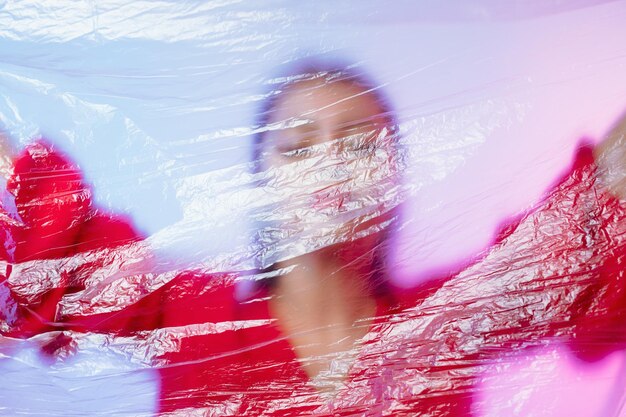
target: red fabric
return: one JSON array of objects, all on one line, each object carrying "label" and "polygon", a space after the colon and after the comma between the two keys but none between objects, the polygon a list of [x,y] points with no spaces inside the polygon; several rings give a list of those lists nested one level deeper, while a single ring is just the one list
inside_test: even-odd
[{"label": "red fabric", "polygon": [[502,355],[555,340],[567,342],[574,353],[587,360],[597,359],[625,346],[626,290],[623,270],[626,206],[606,193],[597,181],[591,148],[583,147],[578,154],[571,170],[559,180],[536,209],[505,225],[491,248],[460,272],[413,289],[396,291],[392,301],[380,300],[378,317],[362,345],[344,387],[330,400],[318,394],[299,365],[293,350],[272,319],[265,294],[244,303],[235,300],[234,274],[208,275],[189,273],[180,275],[159,291],[163,308],[161,325],[168,331],[173,341],[163,352],[161,412],[177,413],[186,408],[206,408],[209,415],[399,415],[470,416],[475,395],[474,388],[485,364]]},{"label": "red fabric", "polygon": [[[44,261],[80,257],[93,250],[123,248],[142,239],[123,218],[107,215],[96,209],[78,168],[47,143],[39,142],[26,149],[15,163],[15,171],[6,188],[14,195],[19,219],[7,209],[0,210],[5,245],[0,250],[0,331],[5,335],[24,338],[50,330],[67,329],[128,335],[145,329],[146,347],[157,354],[154,364],[159,365],[162,378],[161,412],[180,415],[181,409],[206,407],[209,415],[399,415],[470,416],[475,396],[474,388],[485,363],[509,352],[532,347],[554,340],[566,343],[583,360],[595,360],[625,346],[626,293],[623,263],[626,237],[626,206],[606,193],[597,181],[590,147],[581,149],[571,170],[558,181],[538,208],[505,225],[491,248],[461,271],[410,290],[392,290],[392,296],[379,300],[377,319],[362,344],[343,388],[332,399],[318,395],[300,366],[289,343],[271,316],[265,292],[243,303],[235,300],[235,274],[204,274],[187,271],[125,309],[79,316],[58,317],[58,304],[62,297],[84,288],[84,280],[110,259],[104,256],[86,258],[75,267],[49,270]],[[33,287],[20,287],[20,275],[34,272]]]},{"label": "red fabric", "polygon": [[[72,269],[49,271],[45,265],[38,266],[37,261],[72,258],[93,250],[112,249],[138,241],[143,238],[124,217],[111,215],[100,211],[93,205],[90,188],[86,185],[79,169],[70,159],[44,140],[40,140],[30,145],[15,159],[12,176],[7,181],[7,191],[14,199],[17,216],[6,208],[0,209],[1,231],[5,244],[0,251],[0,258],[6,265],[2,274],[0,295],[3,307],[0,311],[0,329],[4,335],[25,338],[50,330],[60,330],[77,327],[78,323],[61,323],[56,316],[58,304],[64,295],[84,289],[84,280],[93,269],[104,266],[105,257],[82,263]],[[107,319],[103,317],[79,325],[95,330],[101,327],[107,330],[129,329],[129,315]],[[34,270],[39,273],[36,284],[28,288],[15,288],[19,279],[15,274]]]}]

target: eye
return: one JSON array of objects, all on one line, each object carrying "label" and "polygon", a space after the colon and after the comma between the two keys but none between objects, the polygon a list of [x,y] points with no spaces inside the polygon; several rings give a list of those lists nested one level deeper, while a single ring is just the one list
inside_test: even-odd
[{"label": "eye", "polygon": [[366,121],[361,123],[346,125],[341,130],[343,137],[341,146],[344,152],[352,153],[353,157],[359,158],[368,156],[374,153],[378,147],[377,140],[378,131],[375,125],[368,121]]},{"label": "eye", "polygon": [[278,148],[277,150],[280,155],[283,159],[290,160],[299,160],[311,157],[312,155],[312,150],[308,147],[304,146],[302,147],[298,147]]},{"label": "eye", "polygon": [[302,159],[310,156],[311,152],[310,148],[306,147],[302,148],[299,148],[286,151],[282,152],[281,153],[283,157],[291,159]]},{"label": "eye", "polygon": [[296,129],[285,129],[279,132],[276,136],[274,152],[284,159],[289,160],[297,160],[307,158],[313,155],[313,151],[311,147],[317,134],[317,130],[310,126],[301,126]]},{"label": "eye", "polygon": [[371,135],[360,133],[362,134],[354,134],[345,138],[343,147],[344,151],[349,153],[357,158],[366,157],[372,155],[376,151],[377,147],[377,143],[369,136]]}]

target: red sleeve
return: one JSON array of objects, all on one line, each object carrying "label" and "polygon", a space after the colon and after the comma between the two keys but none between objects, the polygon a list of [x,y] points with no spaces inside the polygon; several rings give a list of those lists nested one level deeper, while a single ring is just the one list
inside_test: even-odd
[{"label": "red sleeve", "polygon": [[[541,291],[546,308],[534,314],[542,318],[549,326],[543,330],[539,320],[531,318],[527,319],[528,327],[521,333],[530,336],[554,336],[568,340],[572,351],[581,358],[591,360],[599,359],[614,351],[626,348],[626,204],[611,194],[601,182],[591,146],[584,145],[579,148],[571,168],[558,180],[537,210],[503,227],[494,245],[516,250],[522,255],[525,248],[535,246],[525,261],[526,265],[510,265],[511,270],[529,270],[529,274],[535,274],[535,284],[525,286],[529,292]],[[539,260],[543,263],[540,267],[532,266]],[[530,243],[534,238],[538,243]],[[522,292],[519,297],[527,297]]]},{"label": "red sleeve", "polygon": [[[77,167],[45,141],[39,141],[30,145],[14,160],[12,176],[7,180],[7,190],[14,198],[17,217],[16,223],[6,228],[11,238],[13,245],[7,256],[9,261],[14,264],[40,259],[62,258],[70,253],[80,230],[80,226],[88,214],[90,203],[90,194],[83,182]],[[24,289],[16,292],[13,284],[16,273],[11,277],[7,277],[7,286],[10,290],[12,301],[16,306],[5,319],[11,326],[6,330],[11,336],[28,337],[49,328],[49,323],[53,322],[57,302],[64,293],[65,284],[61,282],[48,282],[50,275],[41,270],[41,281],[31,287],[30,294],[26,294]]]},{"label": "red sleeve", "polygon": [[27,147],[16,159],[14,163],[13,174],[7,183],[7,190],[14,196],[17,212],[23,224],[13,232],[16,243],[14,262],[21,262],[33,259],[47,259],[64,257],[72,251],[81,226],[89,214],[91,203],[91,194],[84,182],[78,168],[65,156],[44,141],[38,141]]},{"label": "red sleeve", "polygon": [[[553,326],[557,328],[564,326],[570,329],[569,334],[571,351],[584,360],[594,360],[602,358],[615,351],[626,349],[626,203],[621,201],[602,184],[591,146],[581,146],[570,171],[559,180],[554,188],[557,195],[561,194],[567,196],[564,200],[571,200],[572,211],[582,212],[582,216],[576,218],[584,220],[578,224],[572,224],[570,229],[584,230],[584,239],[579,243],[588,254],[583,270],[589,271],[587,279],[578,282],[577,271],[571,270],[572,286],[580,285],[581,290],[573,300],[564,314],[554,320]],[[565,242],[575,234],[571,232],[570,236],[562,236]],[[554,251],[554,248],[544,247],[545,251]],[[548,210],[551,203],[548,198]],[[586,200],[586,204],[579,203]]]},{"label": "red sleeve", "polygon": [[482,256],[445,282],[435,293],[423,302],[423,308],[433,308],[444,325],[429,338],[442,341],[451,357],[479,354],[489,357],[511,349],[533,346],[551,339],[571,343],[572,350],[582,357],[595,358],[625,347],[624,317],[626,280],[623,275],[624,250],[626,239],[626,205],[611,195],[601,183],[591,147],[582,146],[571,167],[555,184],[536,208],[504,225],[495,242]]},{"label": "red sleeve", "polygon": [[572,304],[570,309],[572,320],[575,325],[571,343],[572,351],[584,360],[594,360],[599,359],[614,351],[626,349],[626,202],[620,200],[605,188],[600,186],[597,192],[597,199],[600,206],[599,215],[593,218],[587,227],[594,232],[596,244],[590,248],[593,252],[589,262],[596,262],[596,276]]},{"label": "red sleeve", "polygon": [[[125,218],[100,212],[93,207],[90,189],[86,184],[77,165],[47,142],[40,140],[28,146],[14,161],[13,175],[7,183],[7,190],[13,195],[19,219],[17,225],[9,228],[9,232],[16,245],[10,261],[19,266],[7,283],[18,306],[9,321],[14,324],[9,332],[12,336],[27,337],[53,328],[58,330],[60,323],[56,323],[58,304],[64,295],[84,289],[84,280],[95,270],[104,266],[111,258],[101,257],[79,258],[90,251],[119,248],[142,238]],[[77,261],[73,263],[46,263],[45,260],[73,258]],[[121,320],[121,316],[117,314],[116,327],[137,322],[132,320]],[[102,317],[88,323],[95,331],[104,321]],[[24,269],[37,280],[30,285],[24,280]]]}]

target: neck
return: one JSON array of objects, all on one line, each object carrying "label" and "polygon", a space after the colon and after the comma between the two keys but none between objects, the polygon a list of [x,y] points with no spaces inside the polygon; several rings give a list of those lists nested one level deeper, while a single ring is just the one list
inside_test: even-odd
[{"label": "neck", "polygon": [[270,302],[273,315],[288,338],[309,377],[315,377],[321,372],[328,369],[333,358],[354,348],[357,341],[367,333],[376,310],[376,303],[366,278],[343,266],[336,260],[324,253],[313,253],[300,258],[291,264],[293,270],[280,278],[274,290],[274,296]]}]

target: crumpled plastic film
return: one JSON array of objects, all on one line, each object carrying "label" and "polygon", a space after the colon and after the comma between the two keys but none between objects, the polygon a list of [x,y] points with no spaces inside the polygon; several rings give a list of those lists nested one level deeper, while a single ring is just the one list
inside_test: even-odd
[{"label": "crumpled plastic film", "polygon": [[0,340],[0,416],[319,416],[626,417],[626,182],[625,3],[621,1],[457,1],[237,2],[24,1],[0,3]]}]

